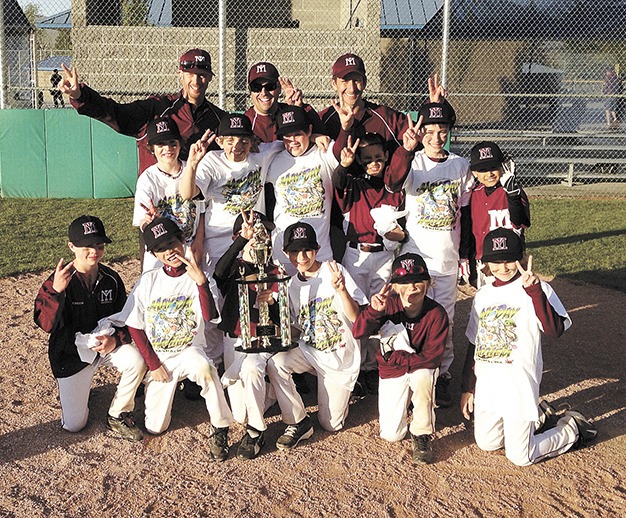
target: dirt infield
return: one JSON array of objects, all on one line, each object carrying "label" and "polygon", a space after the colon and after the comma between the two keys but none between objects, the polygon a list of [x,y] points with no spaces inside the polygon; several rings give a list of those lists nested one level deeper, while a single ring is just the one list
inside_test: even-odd
[{"label": "dirt infield", "polygon": [[[390,444],[377,437],[377,400],[371,396],[352,404],[345,431],[333,434],[322,431],[317,424],[314,436],[290,452],[278,452],[273,445],[283,427],[275,410],[269,419],[268,442],[260,457],[252,461],[237,460],[233,451],[244,430],[239,424],[230,429],[231,457],[221,465],[211,462],[207,444],[210,427],[203,402],[190,402],[176,395],[171,428],[162,436],[145,438],[143,443],[127,443],[106,434],[105,417],[116,383],[112,370],[103,369],[97,372],[90,402],[91,413],[87,429],[74,435],[61,430],[56,388],[47,359],[46,335],[32,323],[33,300],[45,274],[0,279],[0,288],[4,309],[0,316],[0,328],[3,338],[0,366],[2,411],[0,419],[0,516],[363,516],[384,517],[425,516],[618,516],[626,514],[626,391],[624,385],[626,326],[626,293],[556,280],[552,283],[575,323],[560,340],[544,339],[544,375],[541,394],[558,407],[570,406],[590,417],[599,429],[599,439],[591,446],[527,468],[514,467],[501,453],[480,452],[457,407],[437,411],[437,431],[434,442],[435,464],[421,467],[412,466],[410,440]],[[471,301],[466,295],[457,305],[453,393],[459,397],[459,371],[464,355],[464,330]],[[114,265],[131,288],[139,269],[137,260]],[[137,412],[139,426],[143,426],[143,399],[139,398]]]}]

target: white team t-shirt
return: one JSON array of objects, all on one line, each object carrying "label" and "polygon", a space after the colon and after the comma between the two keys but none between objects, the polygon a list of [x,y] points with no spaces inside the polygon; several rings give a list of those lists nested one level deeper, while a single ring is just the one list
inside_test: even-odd
[{"label": "white team t-shirt", "polygon": [[[360,370],[361,357],[359,344],[352,334],[352,323],[346,316],[341,299],[332,285],[332,273],[326,263],[322,263],[317,275],[304,281],[296,275],[289,281],[289,294],[292,320],[302,331],[299,340],[299,346],[303,354],[311,363],[317,372],[321,372],[349,390],[353,389]],[[358,305],[366,304],[367,300],[364,294],[356,285],[348,273],[342,266],[338,265],[344,275],[346,289]]]},{"label": "white team t-shirt", "polygon": [[234,223],[242,209],[248,211],[252,209],[264,212],[264,199],[263,192],[268,166],[274,156],[284,147],[281,141],[259,145],[260,153],[251,153],[245,161],[235,162],[228,159],[224,151],[209,151],[197,166],[196,182],[206,201],[205,222],[205,249],[213,263],[217,262],[229,247],[232,242],[232,231]]},{"label": "white team t-shirt", "polygon": [[333,258],[330,240],[330,217],[333,195],[332,173],[339,163],[332,152],[334,142],[330,142],[327,152],[323,152],[314,145],[305,153],[297,158],[293,156],[285,149],[275,157],[269,168],[266,181],[274,186],[276,202],[274,213],[275,230],[272,232],[273,256],[275,260],[292,267],[283,251],[283,233],[289,225],[299,222],[306,222],[314,228],[320,248],[316,259],[322,262]]},{"label": "white team t-shirt", "polygon": [[[145,330],[148,339],[157,355],[179,352],[190,346],[205,347],[204,329],[205,325],[201,309],[198,287],[187,273],[177,277],[168,276],[161,267],[144,273],[138,280],[130,294],[122,312],[127,326]],[[217,301],[215,282],[211,278],[209,282],[212,295]]]},{"label": "white team t-shirt", "polygon": [[406,207],[408,214],[406,220],[406,229],[410,237],[402,248],[402,253],[415,252],[423,257],[431,274],[440,275],[457,274],[459,257],[461,208],[470,202],[471,190],[474,180],[469,168],[469,161],[451,152],[445,162],[434,162],[422,151],[417,153],[411,165],[411,169],[404,184],[406,192]]},{"label": "white team t-shirt", "polygon": [[[521,278],[503,286],[484,285],[475,295],[466,334],[467,338],[475,345],[475,372],[476,376],[475,401],[476,408],[514,419],[532,421],[538,418],[538,398],[543,366],[541,347],[541,324],[535,312],[531,297],[523,290],[523,282]],[[571,327],[571,320],[561,302],[549,284],[542,281],[541,286],[549,302],[558,314],[566,318],[565,329]]]}]

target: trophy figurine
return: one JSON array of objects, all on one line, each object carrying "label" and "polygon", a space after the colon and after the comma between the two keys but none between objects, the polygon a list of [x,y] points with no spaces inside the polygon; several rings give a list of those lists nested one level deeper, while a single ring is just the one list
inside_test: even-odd
[{"label": "trophy figurine", "polygon": [[[270,265],[272,252],[271,239],[266,228],[259,218],[255,216],[254,229],[254,241],[250,254],[255,265],[258,269],[258,273],[245,276],[243,270],[240,270],[241,277],[237,280],[238,285],[240,317],[241,339],[242,345],[236,349],[246,353],[275,352],[287,350],[295,346],[291,339],[291,324],[287,283],[290,280],[281,264],[276,271],[272,263],[273,274],[268,275],[267,270]],[[250,285],[254,285],[257,292],[264,291],[274,284],[278,285],[277,304],[278,302],[279,323],[271,322],[269,304],[265,302],[258,303],[259,320],[254,327],[254,334],[250,316],[251,309],[249,291]]]}]

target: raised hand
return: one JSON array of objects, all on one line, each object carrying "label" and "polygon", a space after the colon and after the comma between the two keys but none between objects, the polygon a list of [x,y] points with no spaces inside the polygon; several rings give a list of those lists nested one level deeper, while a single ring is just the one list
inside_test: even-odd
[{"label": "raised hand", "polygon": [[384,311],[386,307],[386,304],[392,289],[390,284],[384,284],[380,291],[371,297],[370,304],[373,309],[377,311]]},{"label": "raised hand", "polygon": [[194,254],[191,254],[189,259],[181,255],[176,255],[187,267],[187,274],[195,281],[197,285],[203,285],[207,282],[207,278],[202,270],[198,265]]},{"label": "raised hand", "polygon": [[78,99],[81,95],[81,89],[78,80],[78,76],[75,66],[70,70],[62,63],[61,65],[63,73],[63,77],[62,81],[58,84],[57,88],[63,93],[67,95],[73,99]]},{"label": "raised hand", "polygon": [[191,167],[196,168],[199,163],[205,155],[211,143],[215,140],[216,136],[214,132],[209,129],[203,134],[202,138],[191,145],[189,151],[187,162]]},{"label": "raised hand", "polygon": [[347,139],[347,145],[342,149],[341,154],[340,161],[342,166],[346,168],[350,167],[354,161],[356,156],[356,152],[360,143],[360,139],[356,139],[355,143],[352,145],[352,137],[350,134]]},{"label": "raised hand", "polygon": [[429,98],[430,102],[442,102],[448,96],[448,92],[443,85],[439,83],[439,76],[437,72],[433,76],[428,78]]},{"label": "raised hand", "polygon": [[338,114],[341,122],[342,130],[346,131],[353,125],[354,119],[354,112],[352,107],[342,104],[338,104],[335,100],[331,100],[332,104],[334,108]]},{"label": "raised hand", "polygon": [[241,209],[241,212],[243,219],[240,235],[247,240],[253,239],[254,235],[254,228],[255,216],[254,211],[255,210],[251,209],[249,215],[246,214],[245,210]]},{"label": "raised hand", "polygon": [[516,265],[522,277],[523,285],[525,287],[529,287],[532,285],[539,283],[539,279],[532,271],[532,264],[533,260],[532,255],[530,257],[529,255],[526,269],[523,268],[520,261],[516,261]]},{"label": "raised hand", "polygon": [[406,151],[411,152],[415,151],[419,142],[421,142],[422,138],[420,133],[420,129],[423,121],[423,117],[422,115],[415,124],[412,119],[410,114],[407,114],[407,118],[408,126],[406,130],[403,135],[403,146]]},{"label": "raised hand", "polygon": [[345,290],[345,279],[343,274],[340,269],[335,260],[331,261],[327,261],[328,266],[332,274],[332,282],[333,288],[337,291],[341,291]]},{"label": "raised hand", "polygon": [[158,210],[151,199],[149,201],[149,206],[147,206],[142,203],[140,203],[141,208],[144,208],[145,214],[142,220],[141,227],[142,230],[150,223],[156,218],[160,215]]},{"label": "raised hand", "polygon": [[62,257],[56,267],[53,279],[53,288],[57,293],[61,293],[65,291],[72,277],[76,271],[73,265],[74,261],[70,261],[67,265],[63,266],[64,260]]},{"label": "raised hand", "polygon": [[331,140],[329,136],[321,134],[312,134],[311,138],[315,143],[317,147],[320,151],[324,153],[328,150]]}]

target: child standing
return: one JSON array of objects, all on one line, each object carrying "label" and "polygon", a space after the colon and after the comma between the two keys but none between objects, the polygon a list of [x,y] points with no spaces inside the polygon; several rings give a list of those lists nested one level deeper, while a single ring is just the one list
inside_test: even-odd
[{"label": "child standing", "polygon": [[432,281],[428,295],[446,309],[450,329],[437,383],[436,398],[437,406],[450,407],[452,403],[449,387],[451,376],[449,370],[454,358],[452,335],[460,258],[459,253],[461,233],[462,208],[469,205],[473,180],[467,160],[446,150],[445,145],[456,118],[454,111],[448,102],[424,104],[419,111],[422,121],[419,133],[424,149],[416,153],[408,175],[398,176],[390,174],[385,182],[391,191],[396,192],[404,188],[406,192],[406,208],[408,212],[406,228],[410,238],[402,246],[401,253],[413,252],[423,257],[427,265]]},{"label": "child standing", "polygon": [[232,415],[227,405],[216,368],[203,351],[205,321],[214,320],[218,315],[210,289],[209,282],[192,255],[189,260],[185,259],[181,230],[171,219],[157,218],[144,228],[144,237],[147,249],[165,266],[144,273],[137,282],[123,310],[130,333],[150,370],[145,395],[145,422],[147,431],[154,434],[162,433],[169,427],[173,400],[179,382],[187,377],[199,385],[210,416],[213,435],[210,450],[212,457],[219,461],[225,460],[228,454],[228,428],[232,421]]},{"label": "child standing", "polygon": [[[204,202],[200,200],[184,200],[180,194],[179,188],[182,175],[187,163],[179,159],[182,141],[177,124],[168,117],[159,117],[149,122],[147,128],[148,147],[158,162],[145,170],[139,177],[137,181],[134,203],[133,225],[139,227],[142,232],[146,225],[156,217],[166,217],[173,220],[181,228],[184,244],[196,251],[196,259],[201,258],[203,236],[204,228],[200,224],[204,211]],[[153,254],[145,254],[143,258],[143,272],[159,266]],[[190,165],[197,165],[194,161],[198,146],[193,146],[190,155]]]},{"label": "child standing", "polygon": [[268,361],[267,370],[282,412],[282,417],[287,426],[283,435],[278,438],[275,446],[285,451],[294,447],[302,440],[310,438],[313,433],[313,425],[292,379],[292,373],[310,372],[317,375],[318,385],[318,419],[322,427],[329,431],[339,431],[343,426],[347,416],[350,396],[358,376],[360,365],[360,348],[351,331],[352,324],[358,313],[359,305],[367,302],[364,295],[341,265],[331,262],[322,263],[316,258],[319,247],[315,231],[309,223],[299,222],[289,226],[285,231],[283,249],[298,272],[290,281],[289,292],[292,320],[301,332],[298,340],[299,346],[286,352],[277,353]]},{"label": "child standing", "polygon": [[[224,364],[226,371],[223,377],[224,384],[228,384],[228,392],[233,413],[236,420],[242,423],[247,422],[246,432],[239,446],[237,456],[251,460],[260,453],[265,441],[264,434],[267,426],[263,417],[266,409],[267,384],[265,380],[267,360],[271,357],[271,353],[245,353],[235,350],[241,345],[240,312],[237,279],[260,273],[251,253],[256,241],[254,226],[256,218],[262,223],[269,234],[275,227],[262,213],[252,211],[248,214],[242,211],[235,222],[233,229],[233,244],[216,264],[214,277],[224,298],[221,314],[222,319],[218,327],[224,334]],[[259,303],[268,303],[271,322],[275,325],[279,325],[279,315],[278,304],[273,295],[277,286],[269,286],[267,290],[257,291],[252,285],[248,285],[251,336],[256,336],[255,332],[256,326],[259,322]],[[271,263],[264,269],[267,276],[276,275],[278,269]]]},{"label": "child standing", "polygon": [[35,300],[34,319],[36,324],[50,334],[48,355],[53,374],[57,381],[62,412],[61,426],[69,432],[78,432],[86,426],[89,412],[88,403],[91,383],[96,369],[102,365],[115,367],[122,374],[108,413],[107,428],[126,440],[139,441],[144,437],[134,422],[133,414],[135,393],[143,378],[146,367],[141,355],[132,345],[126,328],[108,326],[108,330],[96,335],[90,351],[78,350],[76,343],[76,333],[88,334],[96,329],[100,320],[121,311],[126,299],[126,292],[122,279],[114,270],[100,263],[105,251],[105,244],[110,243],[101,220],[94,216],[80,216],[69,225],[69,247],[76,258],[65,265],[62,258],[51,276],[43,283]]},{"label": "child standing", "polygon": [[[431,436],[435,427],[435,412],[434,389],[448,334],[448,319],[444,308],[426,295],[430,285],[430,276],[424,259],[417,254],[407,253],[399,256],[393,261],[390,285],[384,285],[378,293],[373,296],[369,305],[361,311],[354,324],[353,331],[355,338],[364,338],[380,332],[381,347],[377,352],[380,377],[379,388],[379,407],[380,437],[393,442],[402,440],[409,428],[413,444],[413,461],[417,464],[432,462]],[[413,416],[410,427],[406,426],[409,401],[413,404]]]},{"label": "child standing", "polygon": [[557,455],[594,438],[597,432],[591,423],[579,413],[567,410],[555,428],[535,434],[539,424],[538,399],[543,366],[541,347],[541,333],[558,338],[572,323],[564,307],[550,286],[539,280],[532,270],[532,255],[525,270],[520,263],[523,254],[521,238],[513,230],[499,228],[488,233],[484,240],[482,259],[495,278],[493,283],[480,288],[474,299],[466,335],[470,342],[464,370],[461,409],[467,420],[474,411],[474,433],[478,447],[489,452],[504,447],[507,458],[516,465],[526,466]]}]

